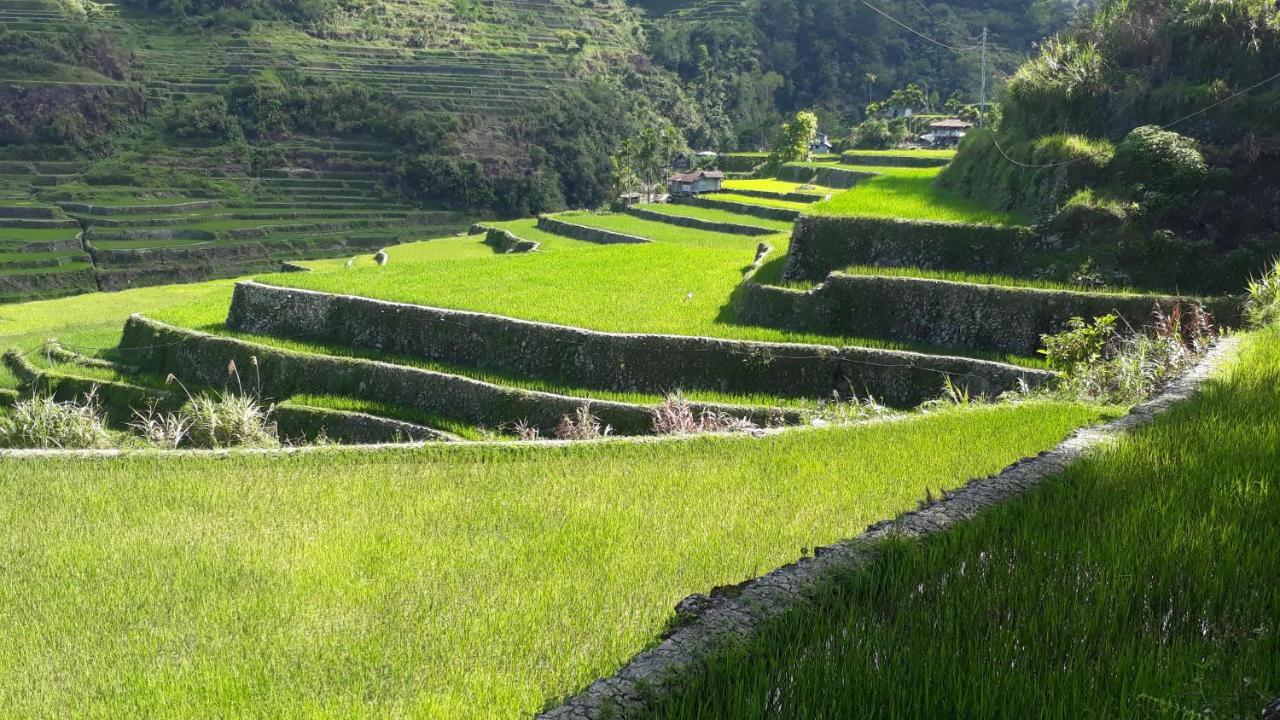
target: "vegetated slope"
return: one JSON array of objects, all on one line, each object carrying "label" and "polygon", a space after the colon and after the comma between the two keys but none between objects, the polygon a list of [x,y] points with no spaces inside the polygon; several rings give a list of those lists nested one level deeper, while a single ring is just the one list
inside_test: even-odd
[{"label": "vegetated slope", "polygon": [[653,713],[660,718],[862,717],[933,718],[944,716],[1141,718],[1187,716],[1256,717],[1280,692],[1279,598],[1272,578],[1280,574],[1280,557],[1275,551],[1279,494],[1275,492],[1280,392],[1280,333],[1273,328],[1246,337],[1242,357],[1193,399],[1024,497],[928,541],[894,544],[866,569],[833,587],[822,604],[784,618],[740,653],[711,662],[709,674]]},{"label": "vegetated slope", "polygon": [[945,186],[1003,209],[1021,209],[1051,221],[1049,234],[1094,252],[1101,272],[1122,281],[1161,281],[1191,289],[1221,290],[1239,285],[1280,250],[1280,162],[1280,124],[1274,111],[1280,93],[1280,10],[1266,0],[1177,0],[1106,1],[1095,17],[1069,36],[1044,44],[1039,56],[1021,67],[1009,83],[1003,118],[996,133],[973,132],[941,179]]}]

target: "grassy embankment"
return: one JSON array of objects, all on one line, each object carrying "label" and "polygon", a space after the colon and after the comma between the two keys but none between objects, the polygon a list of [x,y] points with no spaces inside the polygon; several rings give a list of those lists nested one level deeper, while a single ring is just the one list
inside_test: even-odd
[{"label": "grassy embankment", "polygon": [[711,662],[709,675],[655,715],[662,718],[966,717],[1156,718],[1253,717],[1280,692],[1280,555],[1275,552],[1280,501],[1276,470],[1280,461],[1280,331],[1270,329],[1245,338],[1241,357],[1199,395],[1146,428],[1097,452],[1027,496],[935,539],[891,546],[873,565],[831,589],[823,606],[783,618],[742,652]]},{"label": "grassy embankment", "polygon": [[812,547],[854,534],[868,522],[912,507],[926,487],[936,493],[1048,447],[1099,411],[1075,406],[1034,404],[961,410],[851,428],[794,432],[764,440],[719,437],[672,443],[614,443],[557,448],[464,447],[362,454],[335,450],[295,457],[165,458],[147,456],[110,460],[0,460],[0,553],[25,558],[0,569],[0,619],[25,631],[0,638],[0,695],[8,712],[27,716],[52,715],[71,707],[88,716],[162,715],[179,706],[188,715],[514,717],[526,715],[617,667],[659,634],[680,597],[759,574]]}]

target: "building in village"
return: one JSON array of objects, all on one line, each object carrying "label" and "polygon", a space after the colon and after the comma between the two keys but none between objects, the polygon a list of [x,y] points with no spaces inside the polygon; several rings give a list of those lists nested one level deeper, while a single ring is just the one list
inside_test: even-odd
[{"label": "building in village", "polygon": [[692,195],[721,191],[725,173],[718,171],[697,170],[692,172],[672,174],[668,179],[668,190],[671,195]]},{"label": "building in village", "polygon": [[968,130],[974,127],[972,123],[956,118],[949,118],[929,124],[930,132],[920,137],[934,147],[954,147],[966,135]]}]

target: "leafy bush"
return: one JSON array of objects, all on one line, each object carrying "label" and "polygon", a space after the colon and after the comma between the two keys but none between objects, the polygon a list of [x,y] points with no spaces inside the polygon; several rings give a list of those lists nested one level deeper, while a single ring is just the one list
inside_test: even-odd
[{"label": "leafy bush", "polygon": [[1276,260],[1270,269],[1259,277],[1250,281],[1248,288],[1248,300],[1246,306],[1246,318],[1253,327],[1266,327],[1280,322],[1280,260]]},{"label": "leafy bush", "polygon": [[903,139],[890,125],[885,119],[870,119],[860,124],[853,129],[848,142],[849,146],[856,149],[890,149]]},{"label": "leafy bush", "polygon": [[1074,318],[1069,329],[1061,334],[1043,337],[1044,351],[1054,368],[1063,370],[1062,380],[1052,392],[1069,400],[1122,404],[1139,402],[1158,391],[1177,374],[1194,363],[1210,346],[1218,334],[1212,317],[1199,305],[1175,305],[1168,313],[1156,305],[1149,325],[1141,329],[1122,331],[1118,328],[1115,316],[1106,316],[1089,323],[1080,318]]},{"label": "leafy bush", "polygon": [[1143,126],[1135,129],[1117,146],[1114,157],[1108,167],[1114,178],[1128,193],[1135,194],[1143,191],[1173,194],[1187,194],[1199,189],[1208,176],[1208,167],[1194,140],[1170,131],[1151,126]]},{"label": "leafy bush", "polygon": [[80,402],[58,402],[48,397],[36,396],[18,402],[11,408],[0,412],[0,448],[41,448],[76,449],[108,447],[111,443],[111,437],[106,427],[94,393],[90,393]]},{"label": "leafy bush", "polygon": [[220,95],[201,95],[184,101],[176,102],[170,106],[165,122],[166,131],[177,137],[186,139],[233,140],[241,136],[242,132],[238,120],[231,114],[227,99]]}]

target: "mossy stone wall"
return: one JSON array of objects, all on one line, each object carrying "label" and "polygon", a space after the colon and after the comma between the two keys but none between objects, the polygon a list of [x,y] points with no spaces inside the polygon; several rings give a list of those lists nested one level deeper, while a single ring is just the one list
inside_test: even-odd
[{"label": "mossy stone wall", "polygon": [[538,217],[537,228],[547,232],[587,242],[606,244],[636,244],[651,243],[649,239],[592,227],[580,225],[547,215]]},{"label": "mossy stone wall", "polygon": [[[1041,346],[1041,335],[1064,331],[1072,317],[1094,318],[1114,312],[1135,328],[1146,323],[1157,304],[1166,311],[1188,299],[1169,296],[1092,293],[985,285],[916,278],[869,276],[832,273],[823,284],[807,292],[758,286],[749,289],[738,310],[742,322],[799,331],[848,334],[950,347],[1034,355]],[[1233,315],[1232,300],[1214,300],[1207,308],[1219,318]]]},{"label": "mossy stone wall", "polygon": [[945,375],[985,393],[1012,389],[1021,378],[1036,384],[1051,376],[1047,373],[991,362],[876,349],[739,341],[700,337],[606,333],[484,314],[386,302],[247,282],[236,285],[227,325],[236,330],[287,337],[307,337],[314,340],[475,367],[553,381],[571,380],[583,387],[623,391],[660,392],[701,389],[747,394],[760,393],[789,397],[825,398],[834,392],[870,394],[893,406],[909,407],[937,396]]},{"label": "mossy stone wall", "polygon": [[[251,368],[256,358],[255,384],[260,376],[264,396],[278,399],[304,393],[347,396],[412,408],[479,427],[497,428],[523,421],[549,437],[562,419],[584,405],[619,434],[639,435],[651,432],[651,415],[647,406],[581,398],[504,387],[456,375],[364,359],[296,352],[176,327],[135,315],[127,321],[119,350],[127,361],[144,370],[173,374],[185,382],[215,387],[229,385],[228,364],[234,360],[238,368]],[[765,425],[773,419],[794,422],[799,418],[795,413],[775,413],[766,409],[699,404],[694,407],[745,416]]]}]

